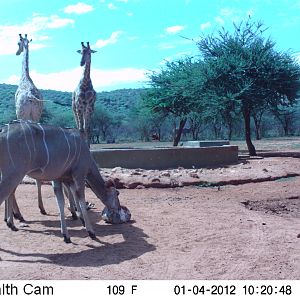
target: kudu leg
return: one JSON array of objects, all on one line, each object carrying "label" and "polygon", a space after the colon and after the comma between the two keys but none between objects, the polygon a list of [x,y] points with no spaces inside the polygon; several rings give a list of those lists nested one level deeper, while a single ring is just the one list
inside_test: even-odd
[{"label": "kudu leg", "polygon": [[68,199],[69,201],[69,206],[72,217],[73,220],[77,220],[78,218],[76,211],[76,205],[71,191],[69,186],[67,184],[63,183],[63,189],[64,193]]},{"label": "kudu leg", "polygon": [[59,209],[61,225],[61,232],[64,238],[64,241],[67,243],[71,243],[71,241],[66,224],[64,212],[64,208],[65,202],[62,187],[62,183],[59,181],[56,180],[52,182],[53,187],[56,198],[57,204]]},{"label": "kudu leg", "polygon": [[17,174],[13,173],[7,174],[2,170],[2,179],[0,183],[0,205],[6,200],[8,199],[11,194],[13,194],[19,184],[23,178],[24,176],[24,174]]},{"label": "kudu leg", "polygon": [[12,195],[12,204],[13,214],[14,218],[15,218],[22,222],[26,222],[25,221],[21,213],[15,197],[15,191]]},{"label": "kudu leg", "polygon": [[96,237],[92,226],[89,219],[86,207],[85,194],[84,192],[85,186],[84,180],[81,181],[83,182],[75,182],[71,184],[70,185],[71,191],[77,205],[78,202],[84,221],[86,229],[89,235],[92,239],[95,239]]},{"label": "kudu leg", "polygon": [[7,226],[13,231],[18,231],[17,227],[14,224],[14,218],[13,209],[14,201],[16,201],[15,198],[14,191],[8,198],[5,202],[5,212],[6,218],[5,216]]},{"label": "kudu leg", "polygon": [[47,214],[43,205],[41,190],[41,182],[40,180],[36,180],[36,184],[38,192],[38,206],[40,210],[41,214],[45,215]]}]

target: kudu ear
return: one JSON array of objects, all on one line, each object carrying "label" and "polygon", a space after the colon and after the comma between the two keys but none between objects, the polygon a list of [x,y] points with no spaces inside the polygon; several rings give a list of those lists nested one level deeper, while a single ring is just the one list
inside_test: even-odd
[{"label": "kudu ear", "polygon": [[82,54],[82,51],[80,50],[75,51],[80,54]]},{"label": "kudu ear", "polygon": [[96,53],[98,51],[94,50],[91,50],[91,53]]}]

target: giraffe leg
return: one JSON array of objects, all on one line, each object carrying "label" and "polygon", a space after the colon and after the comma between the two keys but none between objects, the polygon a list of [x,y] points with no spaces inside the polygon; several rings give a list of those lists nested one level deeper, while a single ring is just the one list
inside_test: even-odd
[{"label": "giraffe leg", "polygon": [[83,111],[82,107],[81,107],[77,105],[75,109],[76,119],[77,127],[82,133],[84,130],[84,124]]},{"label": "giraffe leg", "polygon": [[91,110],[87,108],[84,115],[84,130],[86,141],[90,149],[90,126],[92,114],[92,111]]}]

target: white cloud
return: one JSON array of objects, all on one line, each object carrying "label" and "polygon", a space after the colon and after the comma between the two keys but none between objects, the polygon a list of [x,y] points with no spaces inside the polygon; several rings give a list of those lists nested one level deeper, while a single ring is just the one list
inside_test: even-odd
[{"label": "white cloud", "polygon": [[107,7],[111,10],[116,10],[117,8],[117,6],[112,3],[109,3]]},{"label": "white cloud", "polygon": [[174,26],[173,26],[165,28],[165,32],[168,34],[175,34],[185,29],[185,26],[180,25],[176,25]]},{"label": "white cloud", "polygon": [[88,12],[93,11],[93,6],[80,2],[74,5],[68,5],[68,6],[64,8],[64,12],[68,14],[83,14]]},{"label": "white cloud", "polygon": [[49,21],[47,25],[46,24],[47,28],[51,28],[51,29],[55,28],[59,28],[64,27],[69,25],[73,25],[75,22],[74,20],[66,18],[61,18],[57,16],[51,16]]},{"label": "white cloud", "polygon": [[28,33],[30,39],[34,40],[33,41],[30,48],[34,50],[40,49],[46,47],[46,45],[42,43],[36,43],[50,39],[50,37],[44,34],[44,30],[51,29],[56,29],[61,28],[67,26],[71,26],[76,22],[72,19],[68,18],[62,18],[56,15],[46,16],[42,16],[38,14],[33,14],[32,18],[22,24],[4,25],[0,25],[0,55],[8,55],[16,53],[17,49],[17,43],[19,39],[19,33]]},{"label": "white cloud", "polygon": [[121,2],[126,3],[129,1],[127,0],[116,0],[117,2]]},{"label": "white cloud", "polygon": [[129,12],[128,11],[127,16],[132,17],[133,15],[133,13],[131,12]]},{"label": "white cloud", "polygon": [[[124,68],[121,69],[110,70],[92,69],[91,72],[91,77],[95,90],[99,91],[107,89],[111,89],[116,86],[125,86],[131,84],[136,84],[147,81],[146,74],[146,69]],[[45,89],[51,89],[71,92],[75,89],[82,75],[82,69],[83,68],[79,67],[74,69],[58,72],[45,74],[39,73],[34,70],[30,73],[33,80],[38,88]],[[12,75],[3,82],[10,84],[19,84],[20,76]]]},{"label": "white cloud", "polygon": [[221,25],[223,25],[228,21],[237,23],[246,18],[248,18],[249,15],[253,17],[254,11],[253,7],[246,10],[244,10],[236,8],[232,8],[224,7],[225,8],[221,8],[219,12],[219,15],[215,17],[215,22]]},{"label": "white cloud", "polygon": [[220,11],[220,15],[226,17],[231,17],[233,14],[234,16],[234,14],[236,10],[231,8],[222,8]]},{"label": "white cloud", "polygon": [[224,19],[219,16],[216,16],[214,19],[216,23],[221,24],[219,25],[224,25],[225,22]]},{"label": "white cloud", "polygon": [[208,22],[201,24],[200,27],[201,30],[204,30],[211,27],[213,25],[209,22]]},{"label": "white cloud", "polygon": [[97,40],[94,46],[94,48],[102,48],[108,45],[114,44],[117,43],[120,36],[120,34],[121,36],[124,32],[120,30],[118,31],[113,32],[109,38],[105,40],[101,39]]}]

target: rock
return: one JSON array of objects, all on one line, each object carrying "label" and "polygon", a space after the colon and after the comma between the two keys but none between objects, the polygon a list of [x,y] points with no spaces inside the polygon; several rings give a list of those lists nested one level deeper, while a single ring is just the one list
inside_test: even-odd
[{"label": "rock", "polygon": [[158,178],[154,178],[150,181],[153,183],[160,183],[160,179]]},{"label": "rock", "polygon": [[137,171],[135,171],[130,174],[132,175],[142,175],[142,173]]},{"label": "rock", "polygon": [[138,185],[137,184],[136,189],[145,189],[145,186],[143,185]]},{"label": "rock", "polygon": [[199,175],[196,173],[191,173],[193,172],[189,173],[189,176],[193,178],[199,178]]},{"label": "rock", "polygon": [[163,172],[162,171],[161,176],[170,177],[171,176],[169,172]]}]

